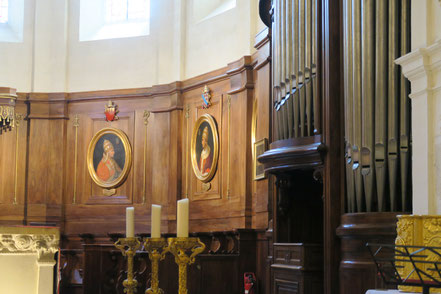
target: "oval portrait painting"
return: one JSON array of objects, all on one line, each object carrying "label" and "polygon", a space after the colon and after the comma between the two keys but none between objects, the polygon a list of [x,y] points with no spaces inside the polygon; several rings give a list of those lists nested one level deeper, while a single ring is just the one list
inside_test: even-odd
[{"label": "oval portrait painting", "polygon": [[207,182],[211,180],[216,171],[218,156],[218,135],[216,123],[212,115],[204,114],[196,122],[193,131],[191,146],[192,167],[197,178],[203,182]]},{"label": "oval portrait painting", "polygon": [[87,156],[88,169],[92,178],[97,185],[104,188],[114,188],[121,185],[127,177],[131,166],[131,148],[130,143],[126,134],[120,130],[112,128],[106,128],[97,132],[92,139],[89,145]]}]

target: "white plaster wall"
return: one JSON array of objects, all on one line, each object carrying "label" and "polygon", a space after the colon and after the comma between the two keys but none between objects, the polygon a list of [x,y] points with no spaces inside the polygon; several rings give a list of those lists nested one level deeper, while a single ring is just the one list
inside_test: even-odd
[{"label": "white plaster wall", "polygon": [[20,43],[8,43],[0,42],[0,86],[14,87],[21,92],[69,92],[146,87],[193,77],[224,66],[240,57],[253,53],[254,37],[263,27],[258,15],[258,0],[238,0],[235,8],[199,23],[191,22],[191,10],[194,0],[151,0],[151,13],[150,36],[79,42],[79,22],[80,0],[25,0],[25,13],[24,40]]},{"label": "white plaster wall", "polygon": [[186,61],[185,76],[190,77],[195,76],[204,72],[226,66],[228,62],[234,61],[245,55],[250,55],[253,51],[254,39],[256,27],[256,6],[259,1],[251,0],[237,0],[236,7],[221,14],[199,22],[198,18],[193,16],[193,10],[194,0],[188,0],[187,11],[186,50]]},{"label": "white plaster wall", "polygon": [[67,60],[67,90],[71,92],[104,89],[110,89],[133,88],[151,85],[157,82],[157,60],[156,35],[157,26],[155,25],[157,20],[161,15],[161,9],[160,5],[167,1],[152,1],[151,14],[151,34],[147,36],[127,38],[90,41],[79,42],[79,22],[80,0],[69,1],[68,49]]}]

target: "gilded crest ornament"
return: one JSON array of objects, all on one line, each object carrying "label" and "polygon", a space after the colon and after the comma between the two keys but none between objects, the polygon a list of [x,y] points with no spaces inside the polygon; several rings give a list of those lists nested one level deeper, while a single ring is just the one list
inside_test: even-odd
[{"label": "gilded crest ornament", "polygon": [[203,108],[206,109],[210,107],[211,105],[211,97],[210,90],[206,84],[203,91],[202,95],[203,103],[204,103]]},{"label": "gilded crest ornament", "polygon": [[119,112],[117,108],[119,107],[111,101],[108,101],[107,105],[105,107],[105,111],[106,121],[108,121],[110,122],[118,119],[117,113]]}]

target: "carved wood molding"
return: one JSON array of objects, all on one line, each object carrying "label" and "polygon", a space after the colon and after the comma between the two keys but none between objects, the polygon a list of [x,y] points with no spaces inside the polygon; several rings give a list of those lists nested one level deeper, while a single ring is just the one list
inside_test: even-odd
[{"label": "carved wood molding", "polygon": [[258,161],[264,164],[265,171],[276,174],[282,172],[290,170],[314,168],[323,165],[323,157],[326,150],[325,145],[321,141],[321,137],[319,136],[312,137],[300,138],[273,142],[271,145],[271,149],[258,157]]},{"label": "carved wood molding", "polygon": [[0,253],[36,253],[38,256],[38,262],[56,262],[53,260],[54,254],[58,251],[59,243],[59,234],[13,234],[7,233],[5,234],[0,234]]}]

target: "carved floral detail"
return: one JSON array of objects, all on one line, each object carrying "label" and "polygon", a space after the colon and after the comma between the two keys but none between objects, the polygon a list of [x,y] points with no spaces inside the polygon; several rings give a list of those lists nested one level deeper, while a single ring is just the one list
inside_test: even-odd
[{"label": "carved floral detail", "polygon": [[414,221],[412,218],[408,218],[400,217],[397,223],[397,235],[395,244],[400,245],[413,245],[413,233]]},{"label": "carved floral detail", "polygon": [[30,235],[26,234],[0,234],[0,252],[17,253],[37,253],[39,261],[43,259],[48,259],[49,262],[52,258],[53,260],[53,255],[57,252],[59,245],[59,237],[55,235],[41,234]]}]

